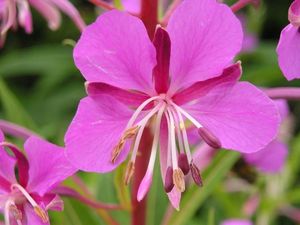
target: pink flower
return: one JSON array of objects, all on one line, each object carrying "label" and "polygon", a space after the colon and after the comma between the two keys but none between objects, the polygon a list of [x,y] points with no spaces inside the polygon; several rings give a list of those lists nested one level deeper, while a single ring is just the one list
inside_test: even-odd
[{"label": "pink flower", "polygon": [[[61,211],[63,208],[63,202],[58,195],[51,191],[58,184],[76,171],[68,162],[64,155],[64,150],[60,147],[56,146],[36,137],[29,138],[25,143],[24,147],[27,154],[27,159],[17,147],[4,141],[3,133],[0,130],[0,211],[4,213],[5,225],[13,224],[32,225],[36,225],[49,224],[49,220],[47,212],[49,210]],[[4,147],[10,149],[13,154],[13,157],[5,152]],[[15,175],[15,167],[18,167],[18,176]]]},{"label": "pink flower", "polygon": [[227,220],[222,222],[221,225],[251,225],[254,224],[250,221],[248,220],[234,219],[230,219],[232,220]]},{"label": "pink flower", "polygon": [[[243,157],[247,163],[254,166],[259,170],[262,172],[267,173],[277,173],[281,171],[286,161],[286,158],[288,154],[288,148],[281,139],[280,134],[278,134],[277,138],[274,140],[263,149],[257,152],[248,154],[243,154]],[[281,123],[283,124],[289,113],[289,111],[287,103],[285,100],[276,100],[275,102],[279,110],[281,117]]]},{"label": "pink flower", "polygon": [[300,78],[300,62],[299,64],[300,58],[300,0],[295,0],[291,5],[289,9],[289,18],[290,24],[288,25],[282,30],[279,42],[277,48],[278,59],[279,65],[285,77],[289,80],[295,79],[296,78]]},{"label": "pink flower", "polygon": [[86,88],[89,96],[81,100],[76,114],[65,136],[67,156],[78,168],[87,171],[108,172],[114,169],[127,158],[131,145],[132,149],[126,176],[126,183],[133,174],[140,141],[145,127],[152,121],[154,126],[154,138],[147,171],[138,191],[138,201],[143,198],[151,185],[153,170],[158,149],[160,145],[161,172],[165,187],[175,209],[179,207],[180,194],[185,188],[184,177],[190,170],[196,183],[200,184],[199,170],[192,160],[184,121],[189,121],[196,127],[203,140],[214,147],[222,147],[248,153],[257,151],[265,147],[276,136],[279,118],[275,105],[264,93],[248,82],[238,82],[241,74],[241,63],[231,64],[234,57],[241,47],[243,38],[241,24],[228,6],[209,0],[185,0],[175,11],[171,17],[166,30],[158,26],[153,42],[150,41],[143,23],[137,18],[126,13],[113,10],[102,15],[92,24],[85,29],[74,51],[75,63],[87,81]]},{"label": "pink flower", "polygon": [[60,14],[58,10],[60,10],[67,14],[74,22],[80,30],[84,30],[85,24],[76,8],[67,0],[0,0],[0,30],[1,34],[0,39],[0,46],[4,43],[7,31],[12,28],[17,26],[17,24],[24,28],[27,33],[32,33],[32,18],[30,9],[29,4],[34,8],[41,13],[41,14],[48,22],[49,28],[54,30],[59,27],[61,18]]}]

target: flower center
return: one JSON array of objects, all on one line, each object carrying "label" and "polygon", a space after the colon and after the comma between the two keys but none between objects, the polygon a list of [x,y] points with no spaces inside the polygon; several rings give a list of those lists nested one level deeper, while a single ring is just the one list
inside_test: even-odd
[{"label": "flower center", "polygon": [[43,223],[48,223],[49,219],[47,214],[37,203],[30,195],[21,185],[17,184],[12,184],[11,187],[12,192],[11,193],[5,203],[4,212],[5,221],[5,225],[10,225],[10,217],[14,218],[18,225],[22,225],[22,216],[23,218],[22,212],[19,208],[18,210],[17,204],[23,204],[26,200],[31,204],[33,208],[35,213],[40,217]]},{"label": "flower center", "polygon": [[[184,175],[188,174],[190,170],[196,183],[201,186],[202,182],[199,170],[192,161],[192,157],[188,141],[188,137],[184,118],[190,121],[198,130],[200,135],[205,142],[212,144],[216,147],[219,147],[218,139],[206,129],[192,116],[181,107],[174,103],[170,97],[166,94],[160,94],[146,100],[136,109],[128,123],[120,140],[113,150],[111,160],[113,164],[118,157],[127,140],[133,138],[131,159],[130,160],[125,175],[125,184],[128,184],[134,173],[134,167],[138,150],[142,135],[146,126],[150,120],[154,122],[154,134],[151,152],[146,174],[144,178],[150,180],[145,183],[151,183],[152,176],[158,147],[162,117],[164,116],[167,122],[168,136],[167,161],[167,171],[165,179],[165,189],[167,193],[172,190],[175,185],[178,191],[183,192],[185,189]],[[154,105],[151,109],[146,111],[145,107],[151,103]],[[140,200],[145,194],[146,193],[141,193]]]}]

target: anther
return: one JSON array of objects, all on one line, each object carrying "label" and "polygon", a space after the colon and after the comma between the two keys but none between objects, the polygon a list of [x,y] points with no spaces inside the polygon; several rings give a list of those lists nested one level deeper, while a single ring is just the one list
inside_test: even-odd
[{"label": "anther", "polygon": [[114,148],[112,152],[111,162],[114,164],[120,154],[124,146],[127,139],[133,138],[136,134],[139,128],[137,125],[126,130],[118,143]]},{"label": "anther", "polygon": [[46,212],[39,206],[35,206],[34,209],[35,213],[40,217],[43,223],[47,223],[49,222],[49,218]]},{"label": "anther", "polygon": [[198,133],[201,137],[207,144],[213,148],[217,149],[220,148],[221,148],[221,143],[219,139],[211,132],[206,128],[202,127],[198,128]]},{"label": "anther", "polygon": [[134,162],[129,162],[127,167],[126,170],[124,180],[125,185],[128,185],[134,173],[135,169]]},{"label": "anther", "polygon": [[191,161],[190,168],[192,177],[194,181],[198,186],[202,187],[203,185],[202,178],[200,172],[200,171],[196,165],[192,162]]},{"label": "anther", "polygon": [[181,169],[179,168],[178,168],[173,171],[173,180],[174,184],[178,191],[183,192],[185,191],[185,184],[184,175]]},{"label": "anther", "polygon": [[164,184],[164,189],[166,193],[170,193],[168,192],[172,191],[173,187],[174,187],[173,176],[173,171],[172,167],[169,166],[166,171],[165,179]]},{"label": "anther", "polygon": [[17,220],[21,221],[22,219],[22,212],[18,209],[16,205],[13,204],[9,206],[9,211],[13,213],[12,214],[15,219],[16,220]]},{"label": "anther", "polygon": [[185,176],[186,175],[189,173],[190,168],[187,156],[185,153],[180,153],[178,157],[178,165],[180,169],[181,169]]}]

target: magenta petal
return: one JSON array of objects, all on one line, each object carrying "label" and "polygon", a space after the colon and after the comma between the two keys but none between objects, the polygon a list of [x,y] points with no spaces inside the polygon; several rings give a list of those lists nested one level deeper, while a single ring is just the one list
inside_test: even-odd
[{"label": "magenta petal", "polygon": [[35,192],[42,196],[48,191],[52,189],[55,185],[61,182],[71,175],[77,171],[70,163],[65,156],[64,148],[57,146],[37,137],[32,136],[25,142],[24,147],[27,154],[28,159],[30,167],[29,170],[29,179],[28,183],[27,188],[30,192]]},{"label": "magenta petal", "polygon": [[[165,182],[166,173],[167,167],[167,162],[168,136],[168,130],[165,117],[164,119],[163,117],[160,134],[160,164],[161,174],[163,182]],[[167,194],[170,201],[170,202],[175,209],[179,210],[180,206],[181,194],[182,193],[178,191],[177,188],[173,187],[172,191],[168,193]]]},{"label": "magenta petal", "polygon": [[136,108],[149,98],[149,96],[143,93],[139,92],[128,91],[123,89],[112,86],[104,83],[96,82],[86,82],[85,87],[86,85],[86,91],[88,95],[92,98],[96,97],[96,99],[98,95],[105,94],[109,95],[113,97],[127,106]]},{"label": "magenta petal", "polygon": [[85,28],[85,24],[80,15],[77,9],[67,0],[51,0],[56,6],[71,18],[76,25],[81,31]]},{"label": "magenta petal", "polygon": [[281,119],[281,121],[285,120],[288,116],[290,112],[289,109],[288,103],[287,100],[283,99],[277,99],[279,100],[274,100],[274,102],[278,109]]},{"label": "magenta petal", "polygon": [[[9,182],[13,183],[16,182],[15,174],[15,170],[14,170],[16,162],[16,160],[12,157],[7,154],[4,148],[5,147],[0,146],[0,188],[0,192],[5,190],[7,191],[8,190],[7,188],[9,184]],[[0,129],[0,142],[3,142],[4,140],[4,135]]]},{"label": "magenta petal", "polygon": [[193,154],[193,162],[200,170],[201,171],[207,167],[211,162],[215,153],[217,151],[206,144],[204,143],[195,148],[195,150]]},{"label": "magenta petal", "polygon": [[47,20],[49,28],[53,30],[55,30],[59,27],[61,18],[60,15],[59,11],[54,7],[54,5],[47,1],[35,0],[29,0],[30,4],[38,11],[39,11],[42,16]]},{"label": "magenta petal", "polygon": [[77,112],[72,122],[69,127],[65,137],[66,150],[67,156],[72,163],[78,168],[85,171],[102,172],[107,172],[112,170],[118,166],[121,162],[125,160],[129,150],[129,144],[125,145],[118,158],[115,163],[111,163],[112,153],[113,149],[120,139],[122,134],[123,133],[131,115],[131,111],[122,104],[112,97],[107,95],[97,95],[97,100],[87,97],[81,100],[78,107]]},{"label": "magenta petal", "polygon": [[50,225],[50,222],[44,223],[41,218],[37,216],[37,215],[34,211],[33,207],[28,203],[25,203],[24,206],[25,216],[24,220],[27,222],[22,221],[24,222],[21,224],[28,225]]},{"label": "magenta petal", "polygon": [[247,82],[240,82],[233,86],[229,85],[220,85],[216,87],[205,96],[201,98],[194,104],[182,106],[184,108],[206,128],[210,130],[221,141],[222,147],[242,152],[248,153],[255,152],[265,147],[276,137],[279,125],[279,113],[273,101],[266,96],[263,92]]},{"label": "magenta petal", "polygon": [[221,225],[252,225],[252,222],[248,220],[236,219],[230,219],[232,220],[227,220],[222,222]]},{"label": "magenta petal", "polygon": [[239,62],[237,63],[232,65],[224,69],[221,75],[217,77],[213,78],[203,81],[198,82],[183,90],[173,96],[173,100],[178,104],[180,105],[184,103],[185,104],[190,101],[197,99],[205,95],[212,89],[217,85],[225,84],[229,85],[233,85],[238,81],[240,77],[242,72],[241,63]]},{"label": "magenta petal", "polygon": [[135,17],[123,12],[113,10],[103,14],[92,24],[87,27],[83,32],[81,37],[74,50],[74,57],[75,63],[87,81],[92,81],[103,82],[120,88],[138,90],[149,94],[153,93],[152,76],[152,70],[156,63],[155,54],[155,49],[148,36],[142,21]]},{"label": "magenta petal", "polygon": [[22,0],[17,2],[18,4],[18,16],[19,24],[24,28],[27,33],[31,33],[32,31],[32,19],[30,10],[28,2],[26,0]]},{"label": "magenta petal", "polygon": [[294,0],[289,9],[289,13],[288,17],[291,24],[297,27],[299,27],[300,25],[300,0]]},{"label": "magenta petal", "polygon": [[261,150],[257,152],[249,154],[243,154],[243,156],[247,163],[254,166],[259,170],[262,172],[269,173],[277,173],[281,171],[285,163],[288,152],[288,149],[286,145],[277,140],[271,142],[268,146]]},{"label": "magenta petal", "polygon": [[141,8],[141,0],[121,0],[123,6],[125,10],[131,13],[134,13],[138,14],[140,12]]},{"label": "magenta petal", "polygon": [[277,48],[278,60],[280,68],[282,71],[284,75],[288,80],[292,80],[296,78],[300,78],[300,44],[299,46],[300,40],[300,35],[299,28],[294,26],[290,24],[283,29],[281,33],[279,42]]},{"label": "magenta petal", "polygon": [[227,5],[218,3],[214,0],[185,0],[176,10],[170,19],[167,29],[171,39],[171,63],[170,67],[171,79],[171,88],[173,91],[190,85],[194,82],[208,79],[220,75],[223,69],[231,63],[234,57],[240,50],[242,45],[243,35],[241,24],[238,19]]}]

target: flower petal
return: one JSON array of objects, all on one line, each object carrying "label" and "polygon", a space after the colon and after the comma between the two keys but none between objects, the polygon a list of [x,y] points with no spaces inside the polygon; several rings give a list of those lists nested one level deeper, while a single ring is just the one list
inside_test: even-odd
[{"label": "flower petal", "polygon": [[109,95],[113,97],[117,100],[121,102],[129,107],[133,107],[136,108],[149,98],[149,96],[143,93],[139,92],[135,92],[129,91],[112,86],[104,83],[96,82],[86,82],[85,84],[87,93],[91,98],[96,97],[96,99],[98,95],[105,94]]},{"label": "flower petal", "polygon": [[19,24],[24,28],[27,33],[31,33],[32,31],[32,18],[28,2],[25,0],[21,0],[17,2],[18,8],[18,16]]},{"label": "flower petal", "polygon": [[24,147],[27,154],[28,161],[30,166],[29,169],[29,179],[28,183],[27,188],[30,192],[35,192],[42,196],[47,192],[52,189],[55,185],[59,183],[77,171],[70,163],[65,156],[64,148],[57,146],[37,137],[32,136],[25,142]]},{"label": "flower petal", "polygon": [[226,68],[225,68],[220,76],[203,81],[200,81],[183,90],[178,93],[175,94],[172,99],[178,104],[180,105],[199,98],[204,96],[212,89],[216,86],[218,85],[225,84],[230,85],[230,84],[234,85],[239,79],[241,77],[242,71],[241,64],[242,63],[238,62]]},{"label": "flower petal", "polygon": [[148,36],[142,21],[135,17],[123,12],[113,10],[103,14],[92,24],[87,27],[83,32],[81,37],[74,50],[74,59],[76,65],[82,73],[86,80],[91,81],[103,82],[123,89],[129,89],[141,91],[149,94],[153,93],[152,74],[152,70],[156,63],[155,53],[155,49]]},{"label": "flower petal", "polygon": [[243,35],[241,24],[229,7],[214,0],[185,0],[176,10],[172,16],[167,27],[171,40],[171,63],[170,68],[172,88],[176,90],[190,85],[194,82],[205,80],[217,76],[221,74],[224,67],[228,66],[232,61],[234,57],[240,50],[242,45]]},{"label": "flower petal", "polygon": [[268,146],[261,150],[257,152],[249,154],[243,154],[245,161],[251,165],[255,166],[256,168],[262,172],[268,173],[272,173],[271,174],[280,172],[283,167],[285,163],[288,152],[288,149],[286,145],[277,140],[273,140]]},{"label": "flower petal", "polygon": [[121,0],[123,6],[125,10],[131,13],[134,13],[138,14],[140,12],[141,8],[141,0]]},{"label": "flower petal", "polygon": [[[168,151],[167,153],[168,147],[168,130],[166,120],[163,116],[161,127],[160,136],[160,164],[161,174],[163,182],[164,184],[165,180],[167,167],[167,157]],[[170,202],[175,209],[179,210],[180,206],[181,194],[182,193],[178,191],[175,186],[174,186],[171,192],[167,193]]]},{"label": "flower petal", "polygon": [[300,0],[295,0],[295,2],[294,0],[290,6],[289,11],[289,12],[288,16],[290,23],[297,27],[299,27],[300,25]]},{"label": "flower petal", "polygon": [[221,225],[252,225],[252,222],[248,220],[236,219],[230,219],[232,220],[227,220],[222,222]]},{"label": "flower petal", "polygon": [[53,30],[59,29],[58,28],[60,24],[61,20],[61,19],[59,11],[55,8],[53,4],[52,5],[49,1],[33,0],[29,0],[30,4],[31,5],[38,11],[40,12],[43,17],[47,20],[49,28]]},{"label": "flower petal", "polygon": [[[5,147],[0,146],[0,163],[1,161],[0,168],[0,192],[7,191],[9,191],[8,186],[9,188],[9,182],[13,183],[16,182],[15,174],[15,170],[14,170],[16,162],[16,161],[13,157],[9,156],[4,148]],[[4,135],[0,129],[0,142],[3,142],[4,140]]]},{"label": "flower petal", "polygon": [[184,108],[206,128],[208,129],[221,141],[222,147],[242,152],[248,153],[255,152],[267,146],[275,137],[277,133],[279,125],[279,113],[274,103],[259,89],[247,82],[240,82],[233,86],[229,85],[221,85],[217,86],[206,95],[193,104],[182,106]]},{"label": "flower petal", "polygon": [[73,20],[76,25],[80,30],[81,31],[85,28],[85,24],[80,15],[77,9],[67,0],[50,0],[59,8]]},{"label": "flower petal", "polygon": [[70,126],[69,127],[65,137],[66,150],[67,156],[74,166],[82,170],[97,172],[107,172],[112,170],[118,166],[124,160],[128,153],[129,149],[129,145],[127,143],[124,147],[115,163],[111,163],[112,151],[113,149],[120,139],[122,134],[124,131],[131,114],[131,111],[122,104],[112,97],[107,95],[99,95],[96,99],[87,97],[81,100],[78,107],[77,112]]},{"label": "flower petal", "polygon": [[277,47],[278,61],[280,68],[282,71],[284,75],[288,80],[292,80],[296,78],[300,78],[300,44],[299,46],[300,40],[300,35],[299,28],[295,27],[294,26],[290,24],[283,29],[280,36],[279,42]]}]

